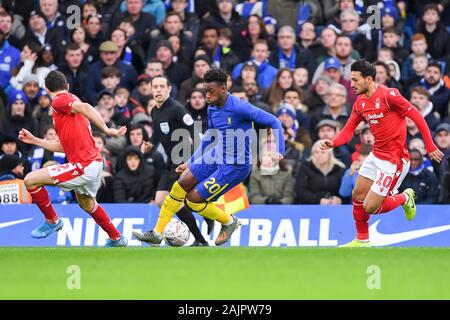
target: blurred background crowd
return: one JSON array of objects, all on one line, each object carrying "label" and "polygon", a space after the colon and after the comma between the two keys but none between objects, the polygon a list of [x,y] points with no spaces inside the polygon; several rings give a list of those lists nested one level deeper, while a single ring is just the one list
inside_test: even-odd
[{"label": "blurred background crowd", "polygon": [[[414,123],[407,118],[407,141],[411,157],[411,169],[400,189],[415,188],[418,203],[450,203],[450,126],[449,111],[450,89],[450,1],[307,0],[236,1],[232,0],[90,0],[86,1],[30,0],[1,0],[0,5],[0,181],[20,179],[29,171],[66,161],[64,153],[51,153],[41,148],[23,144],[17,138],[20,129],[25,128],[43,139],[57,139],[52,120],[51,100],[44,89],[44,77],[52,70],[59,70],[67,76],[72,93],[95,106],[109,127],[128,126],[126,137],[118,139],[104,136],[92,128],[95,141],[103,156],[104,168],[98,202],[149,203],[153,201],[158,180],[165,167],[167,157],[160,146],[143,155],[138,147],[153,134],[151,112],[156,103],[151,94],[151,80],[155,75],[166,74],[172,83],[171,97],[183,104],[196,121],[201,121],[206,131],[207,109],[202,77],[211,68],[225,69],[229,75],[228,92],[278,117],[283,124],[286,147],[285,160],[274,164],[270,153],[275,141],[270,137],[259,142],[269,151],[260,158],[246,182],[250,202],[256,204],[348,204],[360,165],[371,152],[374,139],[367,124],[361,123],[350,143],[333,150],[321,151],[316,142],[320,139],[332,139],[346,123],[356,96],[350,85],[350,66],[356,59],[365,58],[376,65],[378,83],[397,88],[422,113],[432,132],[436,144],[446,155],[440,164],[428,160],[423,140]],[[55,187],[49,189],[53,203],[71,203],[74,196]]]}]

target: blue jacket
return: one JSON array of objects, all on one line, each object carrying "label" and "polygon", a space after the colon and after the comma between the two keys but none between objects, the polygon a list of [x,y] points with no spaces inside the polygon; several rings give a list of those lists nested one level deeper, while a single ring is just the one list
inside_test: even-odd
[{"label": "blue jacket", "polygon": [[356,184],[357,176],[358,178],[358,173],[356,172],[351,176],[349,175],[350,169],[347,169],[344,174],[342,178],[341,183],[339,190],[339,195],[344,198],[351,198],[352,192],[353,189]]},{"label": "blue jacket", "polygon": [[[267,62],[262,62],[258,68],[258,73],[257,77],[258,85],[260,89],[265,89],[269,87],[275,78],[278,70]],[[241,71],[243,67],[244,63],[240,63],[233,69],[232,74],[232,79],[235,80],[241,75]]]},{"label": "blue jacket", "polygon": [[10,45],[8,41],[5,40],[3,47],[0,50],[0,85],[2,89],[8,86],[11,76],[12,71],[20,62],[20,51],[16,48]]}]

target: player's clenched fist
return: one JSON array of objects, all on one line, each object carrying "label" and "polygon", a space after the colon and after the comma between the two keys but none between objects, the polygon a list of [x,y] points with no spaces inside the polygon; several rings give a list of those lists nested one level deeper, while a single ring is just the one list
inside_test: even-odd
[{"label": "player's clenched fist", "polygon": [[320,149],[322,150],[326,150],[332,148],[333,148],[333,143],[332,141],[328,139],[325,139],[320,141]]},{"label": "player's clenched fist", "polygon": [[19,140],[25,143],[29,144],[33,144],[35,136],[34,138],[34,135],[32,133],[25,129],[21,129],[18,136]]}]

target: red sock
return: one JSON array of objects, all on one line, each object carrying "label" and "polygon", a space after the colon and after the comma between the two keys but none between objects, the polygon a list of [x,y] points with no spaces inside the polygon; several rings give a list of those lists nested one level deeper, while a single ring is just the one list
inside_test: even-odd
[{"label": "red sock", "polygon": [[96,204],[94,208],[91,212],[88,212],[99,226],[105,231],[112,240],[114,240],[118,239],[121,235],[120,233],[115,227],[111,221],[109,217],[103,208],[98,204]]},{"label": "red sock", "polygon": [[58,219],[58,217],[50,201],[48,193],[44,187],[37,187],[33,188],[27,188],[28,192],[30,193],[32,198],[32,202],[36,204],[44,215],[46,219],[49,223],[55,224]]},{"label": "red sock", "polygon": [[368,223],[370,216],[368,213],[366,213],[363,207],[363,201],[352,199],[353,201],[353,214],[357,231],[357,236],[355,237],[359,240],[368,240],[369,236]]},{"label": "red sock", "polygon": [[388,212],[396,208],[401,205],[405,204],[406,200],[406,198],[405,194],[401,193],[393,196],[387,196],[384,200],[381,205],[374,213],[375,214],[379,214]]}]

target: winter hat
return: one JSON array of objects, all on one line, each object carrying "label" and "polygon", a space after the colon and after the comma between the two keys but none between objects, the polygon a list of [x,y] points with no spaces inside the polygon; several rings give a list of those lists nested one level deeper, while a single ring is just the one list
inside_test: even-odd
[{"label": "winter hat", "polygon": [[18,156],[14,155],[4,155],[0,160],[0,172],[10,172],[18,166],[19,164],[23,163],[22,161]]},{"label": "winter hat", "polygon": [[18,100],[23,100],[26,106],[28,106],[29,102],[25,94],[22,90],[13,89],[9,92],[8,97],[8,107],[11,107],[12,104]]}]

